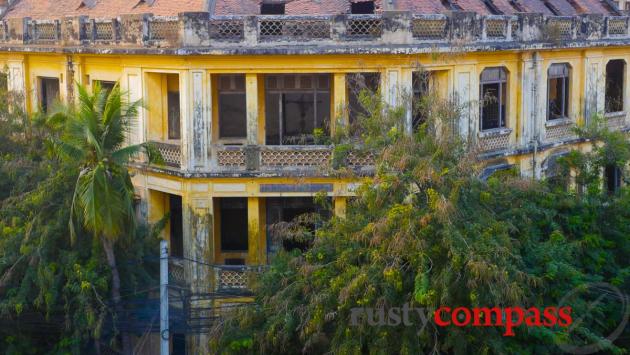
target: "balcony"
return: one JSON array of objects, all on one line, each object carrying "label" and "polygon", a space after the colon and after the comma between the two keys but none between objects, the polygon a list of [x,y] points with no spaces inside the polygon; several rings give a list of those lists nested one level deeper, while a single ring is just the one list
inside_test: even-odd
[{"label": "balcony", "polygon": [[210,276],[212,285],[212,289],[215,293],[238,295],[243,295],[251,293],[252,284],[255,280],[267,267],[266,265],[253,266],[249,265],[214,265],[201,262],[196,262],[186,259],[174,257],[169,257],[168,269],[169,283],[172,287],[187,288],[192,284],[187,277],[187,273],[193,269],[205,269],[203,273]]},{"label": "balcony", "polygon": [[628,16],[583,15],[570,17],[525,13],[512,16],[486,15],[458,11],[447,14],[414,14],[407,12],[386,12],[378,15],[290,16],[211,16],[207,13],[182,13],[178,16],[165,17],[149,14],[123,15],[113,18],[91,18],[79,16],[43,20],[11,19],[0,21],[0,46],[66,47],[68,51],[98,52],[100,48],[128,53],[135,48],[152,54],[151,48],[159,50],[154,53],[173,54],[202,54],[208,52],[244,53],[253,52],[302,52],[306,53],[353,52],[378,48],[384,52],[405,50],[414,52],[435,51],[436,47],[452,47],[457,45],[460,50],[483,50],[489,42],[505,43],[502,48],[528,48],[535,44],[539,47],[582,46],[629,43]]},{"label": "balcony", "polygon": [[181,151],[181,145],[172,143],[161,142],[155,141],[151,141],[150,144],[154,146],[161,155],[163,161],[166,166],[176,168],[180,168],[182,160]]},{"label": "balcony", "polygon": [[[213,149],[217,170],[229,172],[249,171],[272,172],[325,172],[333,168],[333,148],[329,146],[307,145],[275,146],[227,146],[215,145]],[[374,156],[361,154],[357,152],[349,152],[339,163],[352,169],[370,169],[374,164]]]}]

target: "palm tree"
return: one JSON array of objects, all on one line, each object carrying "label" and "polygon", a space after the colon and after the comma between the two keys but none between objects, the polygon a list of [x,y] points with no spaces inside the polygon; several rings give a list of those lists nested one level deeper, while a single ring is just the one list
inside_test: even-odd
[{"label": "palm tree", "polygon": [[[91,94],[82,86],[78,86],[78,103],[63,107],[50,117],[50,122],[64,125],[63,134],[55,143],[55,150],[62,159],[67,159],[78,164],[80,169],[74,191],[70,221],[71,238],[75,240],[75,222],[80,221],[87,231],[93,232],[93,236],[100,239],[111,274],[111,295],[116,313],[121,313],[120,277],[117,266],[114,246],[119,238],[130,235],[135,229],[135,223],[133,201],[134,191],[129,172],[126,166],[130,158],[144,150],[150,150],[146,144],[131,145],[125,146],[125,136],[129,133],[140,106],[140,102],[126,103],[117,84],[111,91],[104,90],[96,83]],[[123,353],[129,354],[130,348],[129,339],[123,331],[122,336]]]}]

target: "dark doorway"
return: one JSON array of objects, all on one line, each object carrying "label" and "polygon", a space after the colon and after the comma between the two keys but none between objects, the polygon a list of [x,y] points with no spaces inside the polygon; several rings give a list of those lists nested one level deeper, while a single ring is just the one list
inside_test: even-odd
[{"label": "dark doorway", "polygon": [[170,226],[170,255],[176,257],[183,258],[183,227],[182,208],[182,204],[181,197],[176,195],[169,195],[170,218],[169,222]]},{"label": "dark doorway", "polygon": [[244,252],[248,250],[248,225],[247,198],[220,198],[220,230],[221,252]]},{"label": "dark doorway", "polygon": [[351,3],[351,14],[374,14],[375,12],[375,5],[374,1],[363,1],[361,2],[357,2]]}]

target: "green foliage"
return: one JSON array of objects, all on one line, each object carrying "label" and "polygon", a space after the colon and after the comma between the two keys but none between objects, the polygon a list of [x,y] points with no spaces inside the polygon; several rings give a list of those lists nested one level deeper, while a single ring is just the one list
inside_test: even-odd
[{"label": "green foliage", "polygon": [[[503,337],[503,329],[495,327],[428,327],[351,325],[351,310],[355,307],[400,307],[406,303],[433,311],[439,307],[554,306],[573,289],[594,281],[609,282],[629,292],[628,254],[630,250],[630,191],[626,190],[612,197],[601,194],[601,190],[588,190],[582,195],[518,177],[511,172],[492,177],[486,182],[479,180],[476,157],[468,154],[453,127],[459,111],[454,104],[435,99],[425,121],[411,138],[397,132],[402,117],[396,109],[384,110],[380,103],[371,105],[359,131],[368,151],[378,157],[375,176],[364,183],[349,204],[346,218],[335,217],[318,229],[311,246],[306,252],[281,252],[257,284],[255,306],[245,309],[229,320],[210,344],[217,352],[226,354],[259,353],[419,354],[428,352],[547,354],[562,353],[557,344],[564,341],[579,345],[587,340],[598,341],[610,353],[624,353],[623,347],[602,341],[615,327],[620,316],[619,306],[608,298],[593,306],[580,297],[571,304],[575,317],[592,312],[600,322],[582,322],[570,334],[565,328],[515,328],[516,337]],[[592,153],[572,153],[567,159],[584,181],[602,187],[601,176],[593,173],[611,160],[623,167],[627,162],[628,143],[617,134],[601,130]]]},{"label": "green foliage", "polygon": [[[85,162],[97,156],[69,136],[69,132],[77,131],[61,113],[50,117],[38,115],[27,117],[18,105],[0,106],[0,262],[0,352],[10,354],[31,354],[92,353],[95,339],[115,347],[117,331],[112,324],[115,313],[109,294],[111,290],[111,271],[107,264],[101,243],[92,238],[93,233],[80,225],[76,226],[76,242],[71,244],[71,231],[69,227],[75,184],[86,167]],[[119,230],[115,249],[120,261],[121,287],[124,300],[146,297],[142,292],[155,283],[156,263],[144,260],[156,256],[158,248],[157,231],[145,224]],[[109,146],[119,146],[120,136],[112,137],[110,129],[109,135],[100,130],[99,140],[91,141],[95,144],[106,141]],[[123,163],[129,151],[116,155],[107,155],[108,159]],[[102,111],[115,113],[117,108],[110,104]],[[115,97],[96,96],[103,102],[111,102]],[[1,93],[1,103],[9,93]],[[61,149],[67,155],[59,159]]]}]

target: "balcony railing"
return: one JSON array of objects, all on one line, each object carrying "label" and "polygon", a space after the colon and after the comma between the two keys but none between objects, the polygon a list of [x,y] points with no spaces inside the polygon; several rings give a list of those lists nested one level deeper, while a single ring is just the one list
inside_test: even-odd
[{"label": "balcony railing", "polygon": [[[329,146],[303,145],[292,145],[290,146],[215,146],[213,150],[216,157],[216,165],[219,170],[225,170],[242,171],[246,170],[261,171],[269,171],[303,169],[325,170],[332,167],[333,148]],[[341,164],[353,168],[373,167],[375,158],[369,154],[362,154],[358,152],[349,152]]]},{"label": "balcony railing", "polygon": [[583,41],[586,46],[588,41],[630,39],[628,16],[583,15],[575,16],[547,16],[540,14],[522,13],[515,16],[480,15],[467,12],[455,12],[448,14],[414,14],[405,12],[371,15],[344,15],[330,16],[312,15],[290,16],[211,16],[207,13],[182,13],[177,16],[163,17],[146,14],[124,15],[113,18],[91,18],[80,16],[34,20],[27,18],[13,18],[0,21],[0,42],[14,45],[45,44],[98,47],[114,41],[118,46],[169,48],[212,48],[239,49],[272,48],[278,45],[303,46],[307,43],[316,42],[327,45],[363,46],[363,42],[386,47],[437,42],[448,44],[466,41],[494,41],[518,43],[524,45],[534,42],[551,43],[557,46],[565,43],[559,41]]},{"label": "balcony railing", "polygon": [[160,153],[164,162],[167,166],[179,168],[181,165],[182,156],[181,155],[181,145],[179,144],[168,143],[162,142],[153,141],[149,143],[154,146]]},{"label": "balcony railing", "polygon": [[215,273],[215,290],[218,292],[238,293],[249,292],[253,281],[267,266],[226,265],[218,265],[214,267]]}]

